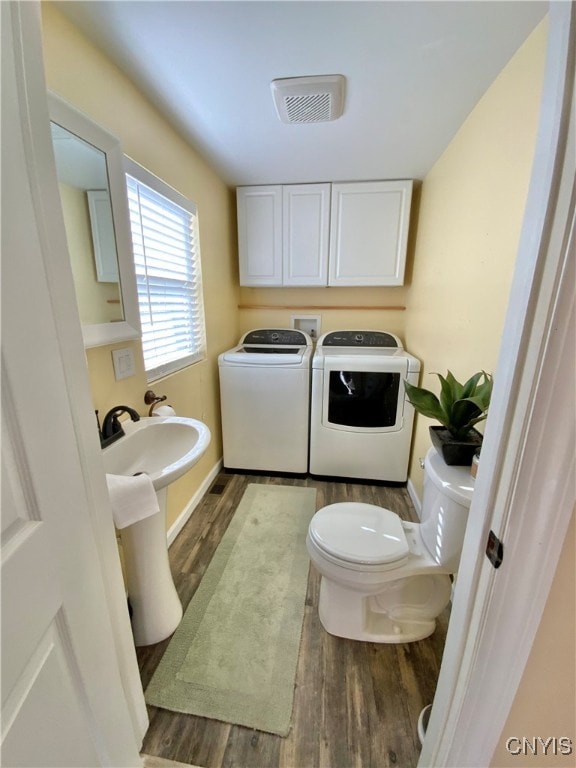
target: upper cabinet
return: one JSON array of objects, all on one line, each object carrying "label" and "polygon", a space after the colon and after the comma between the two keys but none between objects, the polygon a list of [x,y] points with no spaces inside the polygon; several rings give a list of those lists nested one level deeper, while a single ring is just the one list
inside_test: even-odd
[{"label": "upper cabinet", "polygon": [[283,209],[282,229],[283,233],[283,286],[323,286],[327,285],[328,265],[330,210],[330,183],[317,184],[287,185],[282,187]]},{"label": "upper cabinet", "polygon": [[241,286],[370,286],[399,285],[403,284],[412,188],[412,181],[336,183],[242,187],[237,189],[240,277]]},{"label": "upper cabinet", "polygon": [[377,181],[379,182],[341,183],[332,185],[329,274],[329,286],[398,286],[403,284],[405,267],[413,181]]},{"label": "upper cabinet", "polygon": [[305,184],[301,185],[241,187],[237,189],[237,203],[241,285],[252,286],[325,286],[327,282],[330,209],[330,184]]},{"label": "upper cabinet", "polygon": [[246,187],[237,189],[237,210],[240,265],[240,284],[248,286],[282,286],[282,185]]}]

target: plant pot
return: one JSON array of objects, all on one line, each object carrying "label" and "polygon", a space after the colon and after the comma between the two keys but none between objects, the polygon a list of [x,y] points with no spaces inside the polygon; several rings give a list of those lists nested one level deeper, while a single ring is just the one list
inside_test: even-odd
[{"label": "plant pot", "polygon": [[456,440],[445,427],[437,426],[431,426],[429,429],[431,439],[434,446],[441,454],[444,460],[447,465],[455,465],[470,466],[475,452],[482,445],[483,435],[474,428],[470,431],[465,439]]}]

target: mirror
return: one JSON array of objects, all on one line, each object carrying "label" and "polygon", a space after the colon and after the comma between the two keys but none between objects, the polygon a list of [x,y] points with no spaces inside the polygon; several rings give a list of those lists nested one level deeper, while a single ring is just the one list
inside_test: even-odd
[{"label": "mirror", "polygon": [[140,327],[132,253],[122,152],[117,139],[54,94],[49,94],[49,103],[52,138],[63,214],[79,312],[82,324],[85,347],[93,347],[140,337]]}]

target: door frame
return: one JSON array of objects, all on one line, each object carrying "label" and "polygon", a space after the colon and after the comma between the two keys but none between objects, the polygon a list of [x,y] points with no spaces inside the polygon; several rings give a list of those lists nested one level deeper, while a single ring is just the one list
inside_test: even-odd
[{"label": "door frame", "polygon": [[[574,472],[574,303],[575,195],[574,188],[576,7],[573,3],[550,3],[547,55],[539,131],[514,276],[495,379],[494,391],[464,546],[442,665],[419,766],[489,766],[516,694],[540,622],[575,505]],[[504,542],[504,561],[496,571],[484,554],[490,529]]]}]

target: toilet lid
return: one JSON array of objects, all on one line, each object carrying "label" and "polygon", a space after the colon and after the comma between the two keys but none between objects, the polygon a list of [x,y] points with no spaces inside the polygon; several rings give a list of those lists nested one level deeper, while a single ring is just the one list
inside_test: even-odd
[{"label": "toilet lid", "polygon": [[345,502],[330,505],[319,510],[312,519],[309,530],[310,536],[318,547],[331,555],[349,562],[373,565],[389,563],[404,559],[409,553],[409,547],[399,516],[387,509],[370,504]]}]

